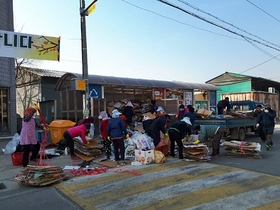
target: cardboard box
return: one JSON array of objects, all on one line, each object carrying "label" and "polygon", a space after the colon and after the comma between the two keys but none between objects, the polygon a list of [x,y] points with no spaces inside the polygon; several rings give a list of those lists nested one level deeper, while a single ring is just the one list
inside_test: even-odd
[{"label": "cardboard box", "polygon": [[148,150],[146,151],[138,150],[136,148],[135,153],[135,161],[142,163],[143,165],[147,164],[154,163],[154,150]]},{"label": "cardboard box", "polygon": [[197,114],[204,116],[210,116],[212,113],[212,111],[204,109],[199,109],[197,112]]}]

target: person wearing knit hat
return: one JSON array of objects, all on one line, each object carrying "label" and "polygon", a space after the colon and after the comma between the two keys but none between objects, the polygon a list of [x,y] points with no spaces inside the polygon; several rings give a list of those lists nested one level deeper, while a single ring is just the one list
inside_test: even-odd
[{"label": "person wearing knit hat", "polygon": [[110,159],[111,153],[111,142],[112,141],[108,140],[107,129],[108,123],[110,119],[106,111],[101,111],[98,117],[101,121],[100,122],[100,129],[103,140],[102,142],[103,144],[103,149],[105,152],[107,159]]},{"label": "person wearing knit hat", "polygon": [[276,112],[272,109],[270,104],[265,104],[264,106],[265,108],[261,113],[259,117],[258,118],[256,126],[257,128],[261,125],[262,126],[262,130],[264,133],[266,137],[266,149],[268,150],[273,147],[273,141],[272,141],[275,124]]},{"label": "person wearing knit hat", "polygon": [[168,129],[168,133],[170,140],[171,143],[170,148],[170,154],[173,158],[175,155],[174,151],[175,147],[175,142],[177,143],[179,154],[179,159],[183,159],[183,145],[182,141],[186,136],[190,136],[191,134],[191,125],[192,125],[188,117],[184,117],[184,118],[170,125],[170,128]]},{"label": "person wearing knit hat", "polygon": [[[119,116],[121,113],[116,109],[112,111],[112,119],[109,120],[107,128],[107,135],[108,140],[112,140],[114,148],[115,161],[117,162],[117,166],[119,166],[120,163],[118,162],[121,160],[121,165],[125,165],[124,157],[125,153],[124,139],[123,136],[127,136],[125,137],[128,138],[128,133],[123,121],[122,120]],[[120,151],[121,158],[119,156],[119,149]]]},{"label": "person wearing knit hat", "polygon": [[134,107],[133,109],[133,105],[129,100],[124,108],[123,113],[122,113],[126,118],[126,123],[129,127],[131,125],[133,117],[135,114]]},{"label": "person wearing knit hat", "polygon": [[94,118],[91,116],[87,117],[89,118],[82,119],[78,121],[77,125],[80,125],[85,123],[89,123],[89,124],[94,122]]},{"label": "person wearing knit hat", "polygon": [[23,147],[23,154],[22,161],[23,167],[26,167],[29,163],[29,156],[31,149],[31,147],[33,147],[33,151],[31,156],[30,159],[31,161],[35,161],[37,160],[37,156],[40,149],[40,143],[37,141],[36,136],[36,123],[34,118],[33,117],[36,112],[36,109],[30,107],[24,112],[24,116],[22,122],[22,129],[20,135],[20,143]]}]

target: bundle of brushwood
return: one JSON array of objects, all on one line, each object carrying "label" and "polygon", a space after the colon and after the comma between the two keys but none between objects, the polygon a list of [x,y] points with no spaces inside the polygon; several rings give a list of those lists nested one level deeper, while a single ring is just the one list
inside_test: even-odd
[{"label": "bundle of brushwood", "polygon": [[190,144],[188,145],[184,145],[184,147],[185,157],[192,160],[197,161],[210,161],[209,156],[207,156],[208,150],[207,151],[207,146],[203,144],[198,144],[196,145]]},{"label": "bundle of brushwood", "polygon": [[230,111],[232,112],[227,112],[227,115],[230,115],[237,118],[250,118],[254,119],[254,112],[252,111],[245,111],[247,112],[243,111],[237,111],[239,112],[234,111]]},{"label": "bundle of brushwood", "polygon": [[101,149],[103,147],[98,146],[95,142],[91,141],[90,140],[90,144],[85,144],[78,139],[74,138],[74,151],[80,154],[91,157],[96,157],[102,154]]},{"label": "bundle of brushwood", "polygon": [[223,144],[223,148],[224,146],[228,157],[236,157],[253,158],[260,159],[262,158],[259,153],[261,150],[261,146],[259,143],[253,142],[233,141],[229,141],[231,142],[224,142]]},{"label": "bundle of brushwood", "polygon": [[37,186],[44,186],[53,184],[69,178],[69,177],[64,174],[62,169],[61,167],[53,166],[39,166],[29,165],[23,169],[20,174],[16,174],[15,181],[19,183],[24,185]]}]

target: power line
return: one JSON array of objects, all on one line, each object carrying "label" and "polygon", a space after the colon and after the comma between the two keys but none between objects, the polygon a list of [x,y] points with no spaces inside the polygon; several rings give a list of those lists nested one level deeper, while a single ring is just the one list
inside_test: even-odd
[{"label": "power line", "polygon": [[260,10],[274,19],[279,22],[280,22],[280,20],[276,18],[261,8],[256,5],[250,1],[248,0],[246,0],[246,1],[254,6]]},{"label": "power line", "polygon": [[239,73],[243,73],[253,69],[266,63],[278,57],[279,55],[280,57],[280,54],[277,55],[261,63],[246,70]]},{"label": "power line", "polygon": [[180,21],[172,18],[170,17],[165,16],[155,12],[141,7],[125,0],[120,0],[128,4],[137,8],[153,14],[163,18],[168,19],[170,20],[178,23],[184,25],[197,29],[203,31],[217,35],[222,36],[233,39],[245,41],[242,39],[236,38],[221,34],[211,31],[197,27]]},{"label": "power line", "polygon": [[180,2],[200,12],[208,15],[218,20],[235,28],[252,36],[261,40],[277,47],[280,47],[280,46],[270,42],[255,35],[234,25],[219,18],[211,14],[200,9],[199,8],[192,5],[182,0],[177,0]]},{"label": "power line", "polygon": [[166,1],[161,0],[157,0],[160,2],[174,8],[179,10],[192,16],[208,23],[215,26],[227,31],[231,33],[241,37],[245,39],[247,39],[260,44],[272,49],[279,51],[280,51],[280,49],[264,43],[254,39],[238,33],[222,26],[208,20],[200,16],[186,10],[180,7],[170,3]]}]

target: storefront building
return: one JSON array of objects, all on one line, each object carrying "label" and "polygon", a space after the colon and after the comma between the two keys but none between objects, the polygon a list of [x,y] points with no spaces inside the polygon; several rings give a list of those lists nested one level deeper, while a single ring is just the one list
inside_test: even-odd
[{"label": "storefront building", "polygon": [[[102,110],[106,110],[109,112],[116,107],[114,103],[119,102],[121,107],[124,100],[128,100],[132,101],[136,108],[136,114],[140,115],[145,111],[142,109],[147,109],[152,99],[156,100],[158,106],[162,106],[168,114],[175,116],[180,104],[191,105],[201,104],[201,106],[195,108],[204,108],[209,110],[213,105],[216,109],[216,91],[220,89],[215,86],[210,84],[177,82],[153,80],[127,78],[93,75],[89,75],[88,79],[89,87],[90,104],[91,114],[96,120],[96,124],[98,121],[97,117]],[[72,81],[76,79],[82,79],[82,74],[66,73],[60,79],[57,83],[55,89],[56,91],[60,91],[60,107],[62,119],[69,119],[76,122],[83,117],[84,101],[84,92],[82,91],[73,90]]]},{"label": "storefront building", "polygon": [[[16,111],[16,96],[15,73],[15,64],[13,58],[8,58],[0,57],[0,78],[1,76],[0,83],[0,136],[13,134],[16,133],[17,128]],[[0,30],[14,31],[13,16],[13,2],[5,0],[0,0],[0,12],[1,16],[0,21]]]}]

